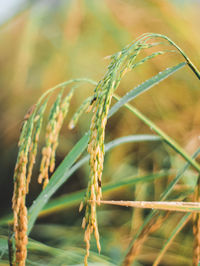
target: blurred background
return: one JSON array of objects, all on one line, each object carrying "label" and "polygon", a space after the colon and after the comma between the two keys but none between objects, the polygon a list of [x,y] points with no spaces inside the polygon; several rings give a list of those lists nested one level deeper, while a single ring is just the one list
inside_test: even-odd
[{"label": "blurred background", "polygon": [[[8,0],[0,3],[0,154],[0,164],[1,174],[0,185],[1,217],[10,213],[13,184],[12,178],[17,154],[17,143],[23,118],[27,111],[47,89],[68,79],[86,77],[99,81],[105,74],[109,61],[106,57],[120,50],[126,45],[142,34],[148,32],[160,33],[169,37],[184,50],[197,67],[200,65],[200,36],[199,31],[200,19],[199,15],[200,1],[194,0],[187,1],[151,0],[45,0],[36,1],[14,0]],[[150,118],[168,134],[180,143],[191,155],[199,145],[200,105],[200,97],[199,82],[189,68],[185,67],[182,70],[135,100],[134,105]],[[169,148],[162,145],[145,143],[123,146],[110,153],[105,159],[104,182],[112,181],[131,174],[149,173],[156,169],[168,168],[181,165],[183,161],[179,158],[173,158],[174,154]],[[39,220],[38,227],[33,233],[33,237],[46,243],[57,245],[77,245],[84,248],[83,233],[80,228],[81,217],[76,206],[53,215],[49,215]],[[117,94],[123,95],[130,89],[159,72],[184,60],[179,55],[171,53],[152,60],[131,72],[124,77]],[[106,142],[121,136],[132,134],[145,134],[152,133],[143,123],[123,109],[111,119],[107,126]],[[90,121],[90,115],[85,114],[75,129],[69,132],[66,121],[63,127],[57,154],[57,164],[59,164],[68,152],[89,127]],[[117,228],[129,223],[132,216],[132,210],[125,210],[123,216],[115,209],[106,207],[100,214],[100,222],[108,229],[111,224]],[[87,165],[80,170],[58,191],[54,197],[78,190],[86,187],[89,170]],[[121,253],[119,243],[124,227],[109,239],[111,233],[107,230],[102,241],[109,241],[110,245],[105,254],[117,261]],[[120,199],[153,199],[144,185],[136,190],[141,192],[138,197],[134,187],[116,193],[109,197]],[[92,94],[94,88],[90,85],[85,85],[78,88],[73,99],[68,121],[72,114],[85,98]],[[27,204],[30,205],[42,189],[37,183],[38,167],[37,162]],[[77,237],[70,241],[66,238],[75,231]],[[187,254],[191,255],[191,234]],[[127,247],[127,235],[121,244]],[[190,265],[186,255],[183,265]],[[151,262],[144,262],[140,265],[151,265]],[[110,169],[109,165],[118,165],[118,167]],[[42,227],[48,220],[49,226]],[[50,228],[56,225],[56,231]],[[159,190],[153,195],[159,195]],[[41,146],[45,141],[41,139]]]}]

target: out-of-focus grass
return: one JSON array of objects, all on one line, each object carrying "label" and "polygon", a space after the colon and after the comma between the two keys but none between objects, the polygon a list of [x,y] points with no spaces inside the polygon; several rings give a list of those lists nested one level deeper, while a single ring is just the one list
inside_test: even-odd
[{"label": "out-of-focus grass", "polygon": [[[0,183],[1,192],[0,197],[2,214],[10,211],[12,190],[12,175],[17,152],[16,144],[20,131],[22,119],[27,110],[47,88],[68,79],[79,77],[87,77],[97,80],[101,78],[108,63],[105,57],[119,50],[130,41],[145,32],[157,32],[167,35],[183,48],[198,66],[200,57],[199,42],[199,2],[187,1],[180,5],[170,1],[152,0],[148,1],[118,0],[88,0],[82,1],[74,0],[72,1],[60,1],[49,3],[45,1],[36,2],[0,27],[0,85],[1,89],[0,102],[0,146],[1,150],[0,159],[0,165],[2,172]],[[198,82],[189,70],[177,73],[173,78],[163,82],[160,89],[155,88],[135,100],[134,104],[146,114],[169,135],[174,137],[191,154],[199,145],[199,129],[200,119]],[[145,173],[164,167],[169,168],[171,164],[178,168],[184,163],[174,155],[169,155],[168,151],[165,146],[154,144],[136,144],[129,147],[122,147],[106,157],[104,175],[104,180],[108,181],[122,175],[127,176],[133,173]],[[119,258],[122,254],[121,247],[117,243],[122,244],[123,250],[127,247],[129,228],[134,232],[143,219],[144,213],[140,211],[123,210],[119,208],[117,212],[112,207],[104,207],[99,214],[100,220],[104,226],[102,240],[107,249],[102,252],[117,263]],[[121,94],[155,74],[166,67],[175,63],[179,57],[175,53],[151,61],[127,75],[122,81],[120,89]],[[107,138],[111,139],[125,135],[139,133],[149,133],[150,131],[142,122],[126,113],[121,112],[114,116],[109,124]],[[189,225],[168,252],[168,261],[163,261],[164,266],[176,262],[176,265],[190,265],[192,235]],[[138,199],[157,198],[167,182],[156,180],[156,192],[152,185],[146,184],[128,188],[113,193],[113,197],[117,199],[128,199],[134,197]],[[61,160],[81,135],[89,126],[89,117],[83,117],[78,126],[72,133],[67,130],[67,126],[63,128],[57,162]],[[167,236],[167,231],[165,227],[158,235],[152,236],[144,246],[144,250],[138,258],[144,265],[153,262],[161,247],[155,239],[165,240]],[[79,240],[83,238],[80,232],[80,219],[75,209],[68,212],[60,212],[56,217],[50,216],[46,219],[40,220],[55,224],[54,231],[59,231],[60,226],[65,223],[69,226],[76,224]],[[62,235],[52,236],[47,226],[43,228],[35,228],[34,235],[40,241],[45,239],[39,233],[47,231],[50,240],[58,238],[58,242],[46,242],[56,247],[67,249],[71,246],[76,246],[78,241],[73,244],[75,234],[66,234],[66,240]],[[85,166],[75,176],[73,181],[69,181],[57,194],[64,194],[85,187],[89,168]],[[71,111],[72,113],[86,96],[90,94],[93,88],[89,86],[82,86],[75,97]],[[192,185],[189,177],[195,175],[190,169],[176,189],[178,191]],[[30,204],[41,189],[33,180],[30,198]],[[173,214],[170,218],[171,227],[177,225]],[[84,252],[79,250],[82,257],[77,259],[75,263],[81,263]],[[115,228],[115,232],[111,233],[110,224]],[[174,254],[173,250],[175,247],[181,251]],[[115,165],[118,167],[110,169],[109,165]],[[42,254],[43,258],[45,264],[45,254]],[[82,241],[79,247],[84,247]],[[133,214],[134,224],[131,218]]]}]

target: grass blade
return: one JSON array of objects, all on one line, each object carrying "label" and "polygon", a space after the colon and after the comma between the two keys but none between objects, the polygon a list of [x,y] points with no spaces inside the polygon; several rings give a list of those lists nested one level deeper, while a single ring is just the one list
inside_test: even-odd
[{"label": "grass blade", "polygon": [[165,244],[163,246],[160,252],[160,253],[154,262],[153,266],[155,266],[159,265],[160,262],[164,254],[174,239],[181,230],[190,219],[191,213],[188,213],[184,215],[181,220],[172,232],[170,236],[167,240]]},{"label": "grass blade", "polygon": [[[162,130],[157,126],[148,118],[139,111],[138,109],[127,103],[124,103],[124,105],[127,109],[133,113],[141,120],[153,130],[161,137],[162,137],[165,142],[170,146],[178,153],[187,161],[199,172],[200,172],[200,165],[186,153],[184,149]],[[121,98],[115,94],[114,97],[118,101],[123,98]]]},{"label": "grass blade", "polygon": [[49,199],[62,184],[66,181],[69,176],[68,175],[68,171],[70,168],[81,154],[86,149],[89,138],[89,134],[85,134],[73,148],[65,158],[56,171],[53,175],[45,189],[42,191],[33,204],[30,208],[29,210],[29,214],[28,233],[29,233],[41,209],[42,209]]},{"label": "grass blade", "polygon": [[132,100],[142,93],[148,90],[174,73],[186,65],[186,64],[187,63],[183,62],[179,64],[170,68],[166,69],[158,74],[149,79],[143,83],[137,86],[137,87],[130,91],[117,102],[110,110],[108,117],[112,116],[115,113],[126,103],[130,102]]},{"label": "grass blade", "polygon": [[[64,182],[80,167],[89,160],[89,154],[75,164],[76,165],[72,166],[77,158],[78,158],[85,149],[87,145],[89,138],[89,134],[86,134],[74,147],[57,169],[51,178],[47,186],[40,194],[29,210],[29,215],[28,232],[29,234],[35,221],[39,213],[43,208],[49,199]],[[133,136],[128,136],[117,139],[108,143],[105,147],[106,152],[111,149],[121,144],[125,143],[143,141],[157,141],[161,139],[157,136],[151,135],[131,135]]]},{"label": "grass blade", "polygon": [[[188,168],[190,165],[190,163],[186,163],[183,168],[181,168],[178,172],[176,176],[170,183],[162,194],[160,200],[165,200],[172,190],[175,185],[180,179],[183,174]],[[196,158],[199,154],[200,152],[200,148],[197,149],[197,150],[192,157],[192,158]]]}]

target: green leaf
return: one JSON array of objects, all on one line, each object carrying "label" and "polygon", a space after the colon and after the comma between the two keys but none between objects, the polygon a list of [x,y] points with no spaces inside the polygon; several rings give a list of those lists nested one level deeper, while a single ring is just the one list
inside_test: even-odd
[{"label": "green leaf", "polygon": [[108,117],[112,116],[115,113],[121,108],[124,104],[129,102],[138,96],[142,93],[148,90],[174,73],[186,65],[185,61],[175,66],[168,68],[149,79],[143,83],[137,86],[137,87],[130,91],[124,96],[110,109]]},{"label": "green leaf", "polygon": [[56,171],[53,175],[45,189],[43,190],[32,205],[29,210],[29,214],[28,233],[29,233],[39,213],[49,199],[56,191],[67,179],[69,176],[68,172],[70,168],[86,148],[89,140],[89,135],[88,133],[82,137],[65,158],[63,161],[59,166]]},{"label": "green leaf", "polygon": [[[29,210],[29,215],[28,232],[29,234],[37,217],[39,213],[43,208],[49,199],[64,182],[82,165],[89,160],[89,154],[75,164],[76,165],[72,166],[77,158],[78,158],[85,149],[89,140],[89,134],[86,134],[74,147],[59,166],[51,178],[48,184],[44,190],[40,194],[32,205]],[[128,136],[117,139],[111,142],[105,146],[105,152],[121,144],[130,142],[147,141],[145,140],[152,141],[157,141],[161,139],[157,136],[149,135],[135,135],[137,136],[131,135],[133,136]]]}]

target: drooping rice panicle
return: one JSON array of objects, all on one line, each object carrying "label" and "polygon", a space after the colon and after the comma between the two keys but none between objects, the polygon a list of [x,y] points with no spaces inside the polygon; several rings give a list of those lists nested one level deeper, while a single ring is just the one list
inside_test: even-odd
[{"label": "drooping rice panicle", "polygon": [[40,173],[38,178],[38,182],[41,183],[43,182],[43,188],[48,184],[49,178],[49,172],[50,162],[52,150],[52,144],[54,140],[55,129],[56,127],[58,117],[60,110],[60,104],[63,91],[62,89],[61,91],[58,95],[50,111],[50,113],[48,121],[46,128],[46,132],[45,139],[46,144],[44,148],[43,146],[42,153],[42,157],[40,167]]},{"label": "drooping rice panicle", "polygon": [[99,82],[94,91],[95,99],[93,110],[94,114],[92,118],[90,129],[90,138],[88,146],[88,151],[90,155],[90,180],[88,186],[86,197],[86,211],[84,219],[84,225],[86,229],[84,239],[86,243],[86,248],[85,265],[87,265],[87,260],[89,255],[90,241],[90,235],[94,232],[98,249],[100,253],[100,246],[99,237],[96,214],[96,202],[100,205],[100,200],[102,196],[101,187],[101,179],[103,170],[104,154],[104,148],[105,128],[107,121],[108,112],[110,107],[111,100],[114,92],[118,86],[123,76],[127,71],[131,70],[134,63],[134,61],[142,49],[147,47],[146,40],[142,41],[138,41],[133,44],[126,47],[111,57],[112,61],[108,67],[108,70],[106,74],[103,79]]},{"label": "drooping rice panicle", "polygon": [[34,120],[34,114],[32,114],[29,120],[25,121],[22,129],[22,133],[20,137],[19,144],[19,151],[14,174],[14,189],[12,202],[13,214],[14,215],[13,230],[15,234],[15,238],[16,258],[15,263],[16,265],[25,266],[25,264],[27,253],[27,249],[26,247],[28,242],[27,233],[27,219],[26,196],[26,175],[28,159],[28,154],[31,143],[31,139],[32,135]]},{"label": "drooping rice panicle", "polygon": [[[91,121],[90,132],[90,138],[88,146],[88,151],[90,155],[90,178],[86,195],[86,211],[83,224],[86,229],[85,234],[86,250],[85,265],[87,265],[87,259],[89,255],[89,247],[90,235],[93,231],[98,232],[96,214],[96,202],[100,205],[101,193],[101,180],[103,168],[104,154],[104,149],[105,127],[106,126],[108,113],[113,94],[117,88],[123,76],[135,67],[158,55],[164,54],[166,51],[155,52],[135,63],[135,60],[142,50],[148,48],[155,46],[160,43],[152,43],[151,41],[157,38],[161,38],[167,41],[167,43],[175,47],[185,59],[190,67],[197,76],[200,77],[200,75],[198,71],[189,59],[179,47],[175,43],[165,36],[158,34],[147,33],[141,36],[132,43],[128,45],[120,51],[110,57],[111,62],[104,77],[97,85],[94,92],[95,100],[93,110],[94,114]],[[96,239],[97,245],[100,251],[99,239],[97,236]],[[170,52],[174,52],[174,50],[170,50]],[[83,205],[81,202],[81,209]]]},{"label": "drooping rice panicle", "polygon": [[28,195],[29,189],[29,184],[31,180],[32,173],[34,164],[35,164],[35,160],[37,153],[38,143],[41,130],[43,119],[44,112],[46,108],[48,99],[45,102],[40,108],[37,115],[34,120],[35,126],[34,125],[34,130],[32,140],[29,151],[29,162],[27,174],[26,185],[26,192]]},{"label": "drooping rice panicle", "polygon": [[52,149],[50,161],[50,172],[53,172],[55,167],[55,155],[58,144],[58,140],[59,134],[65,118],[68,112],[71,99],[73,95],[74,91],[74,89],[72,89],[69,93],[63,100],[60,105],[60,111],[58,115],[57,122],[55,129],[55,132],[54,137],[52,143]]},{"label": "drooping rice panicle", "polygon": [[[27,236],[27,228],[28,222],[27,218],[26,195],[29,189],[29,185],[36,156],[39,137],[42,125],[42,122],[48,98],[56,89],[64,89],[67,84],[74,82],[88,82],[93,84],[93,81],[86,79],[74,79],[60,84],[48,90],[39,98],[38,102],[31,107],[24,118],[20,136],[18,144],[19,148],[17,160],[14,173],[14,187],[12,205],[14,218],[13,225],[13,229],[15,237],[15,253],[13,265],[18,266],[25,266],[26,262],[28,237]],[[59,132],[63,123],[63,121],[67,114],[71,98],[73,94],[73,88],[68,95],[62,100],[62,91],[58,96],[56,101],[53,105],[49,118],[50,123],[48,128],[49,130],[46,134],[49,140],[52,145],[52,151],[50,159],[48,163],[48,168],[53,171],[55,161],[55,154]],[[54,130],[51,136],[51,128]],[[41,103],[47,98],[43,104]]]},{"label": "drooping rice panicle", "polygon": [[53,172],[55,167],[55,155],[58,144],[58,137],[64,120],[67,114],[69,107],[70,101],[73,95],[73,88],[68,95],[62,100],[62,95],[63,91],[61,91],[58,95],[56,100],[52,107],[48,121],[48,123],[46,129],[46,144],[44,148],[42,150],[42,157],[40,169],[40,173],[38,178],[38,182],[41,183],[43,182],[43,188],[48,184],[49,180],[49,172]]}]

